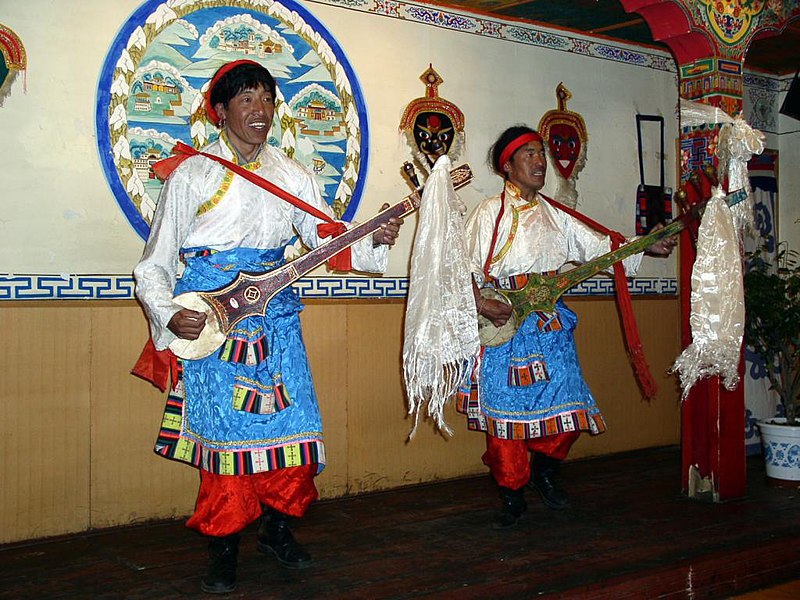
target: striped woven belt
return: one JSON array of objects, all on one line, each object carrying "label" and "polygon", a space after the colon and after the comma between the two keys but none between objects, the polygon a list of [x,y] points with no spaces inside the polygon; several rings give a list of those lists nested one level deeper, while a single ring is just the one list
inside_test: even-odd
[{"label": "striped woven belt", "polygon": [[185,264],[186,259],[190,259],[195,258],[208,256],[214,254],[218,252],[217,250],[206,248],[200,249],[182,250],[179,255],[180,261]]},{"label": "striped woven belt", "polygon": [[[514,276],[499,278],[493,278],[491,279],[493,286],[499,289],[515,290],[522,289],[527,285],[529,278],[529,274],[525,274],[513,275]],[[551,276],[557,274],[558,270],[553,270],[541,273],[542,276]]]}]

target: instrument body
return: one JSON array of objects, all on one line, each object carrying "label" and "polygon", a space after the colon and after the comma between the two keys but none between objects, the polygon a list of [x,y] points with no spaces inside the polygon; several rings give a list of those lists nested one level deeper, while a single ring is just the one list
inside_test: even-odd
[{"label": "instrument body", "polygon": [[[266,273],[240,272],[230,284],[216,290],[189,292],[176,296],[173,300],[176,304],[206,313],[207,317],[205,326],[198,340],[176,339],[169,347],[177,356],[187,359],[199,359],[208,356],[223,343],[228,332],[241,320],[250,316],[264,315],[271,299],[279,292],[342,250],[372,234],[391,218],[399,218],[409,214],[419,208],[422,190],[418,188],[400,202],[381,211],[367,221],[354,227],[287,264]],[[466,164],[451,170],[451,179],[456,189],[468,185],[473,176],[470,166]]]},{"label": "instrument body", "polygon": [[[504,300],[512,306],[513,324],[508,327],[497,328],[487,319],[479,317],[479,336],[482,345],[491,347],[503,344],[512,338],[518,326],[534,311],[553,312],[558,299],[568,290],[630,256],[642,252],[656,242],[677,234],[688,226],[691,221],[699,216],[707,201],[695,205],[688,211],[664,227],[632,241],[599,257],[563,273],[552,275],[529,274],[527,283],[524,288],[516,290],[506,290],[490,287],[481,289],[481,297]],[[733,206],[747,197],[737,192],[727,197],[728,206]]]},{"label": "instrument body", "polygon": [[482,298],[500,301],[512,305],[512,310],[508,320],[505,324],[499,327],[495,326],[489,319],[479,314],[478,317],[478,330],[480,345],[492,347],[501,345],[507,342],[513,337],[522,321],[519,320],[516,309],[507,297],[497,289],[492,287],[485,287],[480,290],[480,294]]}]

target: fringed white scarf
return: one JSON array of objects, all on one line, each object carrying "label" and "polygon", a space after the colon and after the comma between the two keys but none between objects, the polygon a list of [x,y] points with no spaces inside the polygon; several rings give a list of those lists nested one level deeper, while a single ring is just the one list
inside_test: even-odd
[{"label": "fringed white scarf", "polygon": [[686,126],[698,126],[703,124],[724,123],[719,134],[717,152],[719,158],[718,177],[721,182],[727,179],[729,193],[742,191],[746,199],[730,208],[725,201],[725,193],[719,188],[714,188],[712,197],[707,204],[698,233],[697,255],[693,268],[692,279],[690,326],[692,334],[692,342],[675,361],[671,371],[679,373],[684,400],[693,385],[703,377],[720,376],[726,389],[734,389],[739,382],[738,368],[744,329],[744,297],[741,246],[743,233],[752,225],[752,195],[747,174],[747,161],[754,155],[763,152],[765,138],[761,132],[752,128],[740,117],[732,118],[719,108],[681,99],[681,125]]},{"label": "fringed white scarf", "polygon": [[747,168],[747,163],[753,155],[760,155],[765,147],[765,137],[762,132],[751,127],[741,116],[732,117],[716,106],[680,99],[681,126],[697,126],[720,123],[725,124],[721,127],[718,137],[716,153],[718,157],[718,178],[721,183],[727,178],[727,188],[729,194],[739,190],[744,190],[747,196],[745,200],[735,205],[732,209],[737,232],[740,236],[753,226],[753,203]]},{"label": "fringed white scarf", "polygon": [[672,370],[678,373],[682,389],[682,399],[686,398],[693,385],[702,378],[719,375],[725,387],[730,390],[735,388],[739,381],[738,367],[744,329],[744,293],[739,239],[732,212],[724,200],[724,193],[718,188],[714,188],[714,193],[707,205],[698,231],[697,252],[691,279],[691,312],[689,320],[692,336],[692,342],[675,361]]},{"label": "fringed white scarf", "polygon": [[426,409],[438,428],[452,435],[452,431],[445,421],[444,410],[448,401],[470,375],[480,352],[476,311],[472,288],[463,218],[466,208],[457,196],[450,177],[450,160],[446,155],[439,158],[426,182],[418,215],[418,225],[412,252],[403,349],[403,369],[409,412],[415,421],[409,437],[413,437],[422,411]]}]

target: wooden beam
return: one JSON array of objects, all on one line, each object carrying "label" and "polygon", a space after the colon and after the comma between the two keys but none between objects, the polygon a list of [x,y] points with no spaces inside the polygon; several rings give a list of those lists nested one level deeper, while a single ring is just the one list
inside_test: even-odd
[{"label": "wooden beam", "polygon": [[641,18],[637,18],[607,26],[589,30],[589,33],[599,33],[597,34],[605,33],[610,31],[614,31],[628,27],[642,24],[645,21]]}]

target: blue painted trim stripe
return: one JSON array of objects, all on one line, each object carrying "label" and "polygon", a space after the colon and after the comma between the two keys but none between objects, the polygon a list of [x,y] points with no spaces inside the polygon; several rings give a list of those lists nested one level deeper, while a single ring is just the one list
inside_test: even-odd
[{"label": "blue painted trim stripe", "polygon": [[[127,300],[134,299],[134,279],[129,275],[82,275],[0,274],[0,300],[16,301],[35,300],[103,300],[112,299]],[[406,298],[408,290],[408,277],[351,278],[329,277],[306,277],[292,285],[302,299],[377,299]],[[665,295],[678,295],[677,278],[634,278],[629,280],[629,288],[632,294],[638,296]],[[597,277],[586,281],[566,293],[570,297],[610,296],[614,294],[613,280]]]}]

